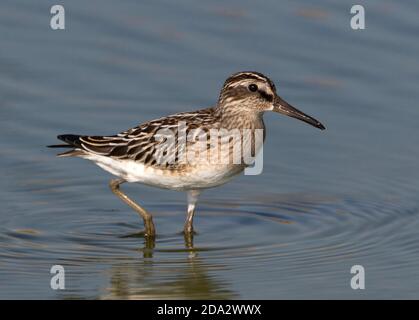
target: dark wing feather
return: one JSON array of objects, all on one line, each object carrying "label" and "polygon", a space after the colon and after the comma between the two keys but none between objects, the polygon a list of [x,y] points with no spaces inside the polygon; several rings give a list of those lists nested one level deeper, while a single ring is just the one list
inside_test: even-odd
[{"label": "dark wing feather", "polygon": [[206,128],[216,127],[218,121],[213,107],[196,111],[180,113],[158,119],[145,123],[113,136],[91,136],[69,135],[61,135],[57,137],[76,149],[83,150],[90,153],[106,156],[119,159],[129,159],[149,165],[156,165],[156,159],[155,155],[160,144],[165,141],[161,139],[156,139],[159,130],[167,129],[172,130],[176,130],[180,121],[185,122],[186,130],[195,129],[199,127]]}]

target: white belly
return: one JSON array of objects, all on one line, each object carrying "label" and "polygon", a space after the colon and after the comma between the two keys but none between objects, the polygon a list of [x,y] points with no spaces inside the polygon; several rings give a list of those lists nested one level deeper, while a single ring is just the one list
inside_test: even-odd
[{"label": "white belly", "polygon": [[89,154],[82,157],[91,160],[106,171],[129,182],[137,182],[157,187],[175,190],[188,190],[209,188],[224,184],[232,179],[236,175],[244,170],[244,166],[240,165],[227,165],[198,166],[189,169],[183,172],[175,170],[161,169],[146,166],[132,160],[120,160],[98,155]]}]

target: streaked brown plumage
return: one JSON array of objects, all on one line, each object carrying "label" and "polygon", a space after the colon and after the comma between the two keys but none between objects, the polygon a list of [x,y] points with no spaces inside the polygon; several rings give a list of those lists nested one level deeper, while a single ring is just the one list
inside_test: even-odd
[{"label": "streaked brown plumage", "polygon": [[[315,119],[294,108],[283,100],[277,95],[275,86],[272,81],[261,73],[253,72],[239,72],[229,77],[224,83],[216,106],[191,112],[184,112],[150,121],[115,135],[99,136],[59,135],[59,139],[67,143],[72,150],[59,154],[61,156],[76,156],[88,159],[93,161],[106,170],[123,179],[111,181],[112,191],[137,211],[143,217],[146,228],[146,235],[154,236],[155,230],[151,215],[135,203],[119,190],[119,185],[125,181],[142,183],[170,189],[188,191],[188,216],[185,226],[185,233],[193,233],[192,221],[198,194],[203,189],[223,184],[242,171],[247,166],[243,163],[237,164],[230,163],[226,164],[205,162],[201,163],[185,163],[176,158],[181,148],[188,148],[199,142],[205,144],[204,149],[221,148],[227,143],[227,148],[232,149],[230,142],[217,142],[217,146],[204,139],[188,140],[183,144],[176,142],[171,150],[174,161],[169,163],[160,162],[157,156],[165,140],[161,137],[162,130],[176,130],[180,123],[184,124],[186,135],[199,129],[199,135],[205,135],[212,130],[241,130],[250,129],[251,133],[258,129],[262,129],[265,136],[265,126],[263,120],[263,113],[267,111],[278,112],[301,120],[323,130],[324,126]],[[250,143],[253,154],[259,150],[263,141],[259,143],[255,140],[245,142],[243,137],[241,144]]]}]

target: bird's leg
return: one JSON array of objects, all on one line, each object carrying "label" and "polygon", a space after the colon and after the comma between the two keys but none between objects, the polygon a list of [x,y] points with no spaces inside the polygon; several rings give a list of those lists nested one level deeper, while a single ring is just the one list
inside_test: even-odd
[{"label": "bird's leg", "polygon": [[187,192],[187,200],[188,204],[187,211],[187,217],[184,228],[184,233],[187,235],[193,234],[193,218],[197,201],[198,197],[200,193],[198,190],[190,190],[188,191]]},{"label": "bird's leg", "polygon": [[155,228],[152,220],[152,216],[144,209],[139,205],[132,200],[124,193],[120,190],[119,185],[127,181],[121,179],[112,179],[109,184],[112,191],[115,194],[122,200],[132,208],[143,218],[145,229],[145,236],[150,237],[155,237]]},{"label": "bird's leg", "polygon": [[144,258],[153,258],[153,256],[155,245],[155,237],[149,236],[144,238],[143,259]]},{"label": "bird's leg", "polygon": [[186,232],[186,229],[184,232],[184,238],[185,248],[188,249],[193,249],[193,237],[194,239],[193,231],[191,232]]}]

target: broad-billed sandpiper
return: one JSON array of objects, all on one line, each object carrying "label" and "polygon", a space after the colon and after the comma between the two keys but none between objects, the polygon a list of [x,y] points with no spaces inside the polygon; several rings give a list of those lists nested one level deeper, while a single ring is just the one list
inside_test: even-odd
[{"label": "broad-billed sandpiper", "polygon": [[[51,147],[68,147],[72,149],[57,155],[62,157],[73,156],[84,158],[92,161],[105,170],[120,178],[110,181],[111,190],[143,217],[146,237],[154,237],[156,233],[151,214],[136,203],[120,190],[120,185],[125,182],[137,182],[157,187],[187,192],[187,216],[184,228],[184,234],[193,234],[193,218],[198,196],[202,190],[224,184],[243,171],[249,164],[240,156],[241,161],[231,161],[233,146],[240,144],[239,150],[250,148],[253,156],[260,150],[264,142],[265,130],[263,115],[265,111],[272,111],[296,118],[322,130],[326,129],[320,122],[293,107],[277,95],[274,83],[261,73],[245,71],[233,74],[224,82],[217,104],[213,107],[195,111],[176,114],[150,121],[118,134],[107,136],[59,135],[58,138],[67,144],[50,146]],[[230,138],[233,130],[242,134],[246,129],[254,134],[258,131],[263,131],[262,139],[256,139],[256,134],[250,140],[241,135],[238,140]],[[195,156],[196,152],[211,151],[198,157],[201,161],[196,161],[196,157],[182,156],[191,154],[188,149],[192,149]],[[214,132],[220,137],[212,140]],[[178,132],[183,125],[184,135]],[[226,131],[228,139],[223,139]],[[171,131],[175,139],[170,138]],[[207,156],[212,152],[215,156]],[[200,148],[193,149],[199,144]],[[227,149],[227,154],[223,153]]]}]

